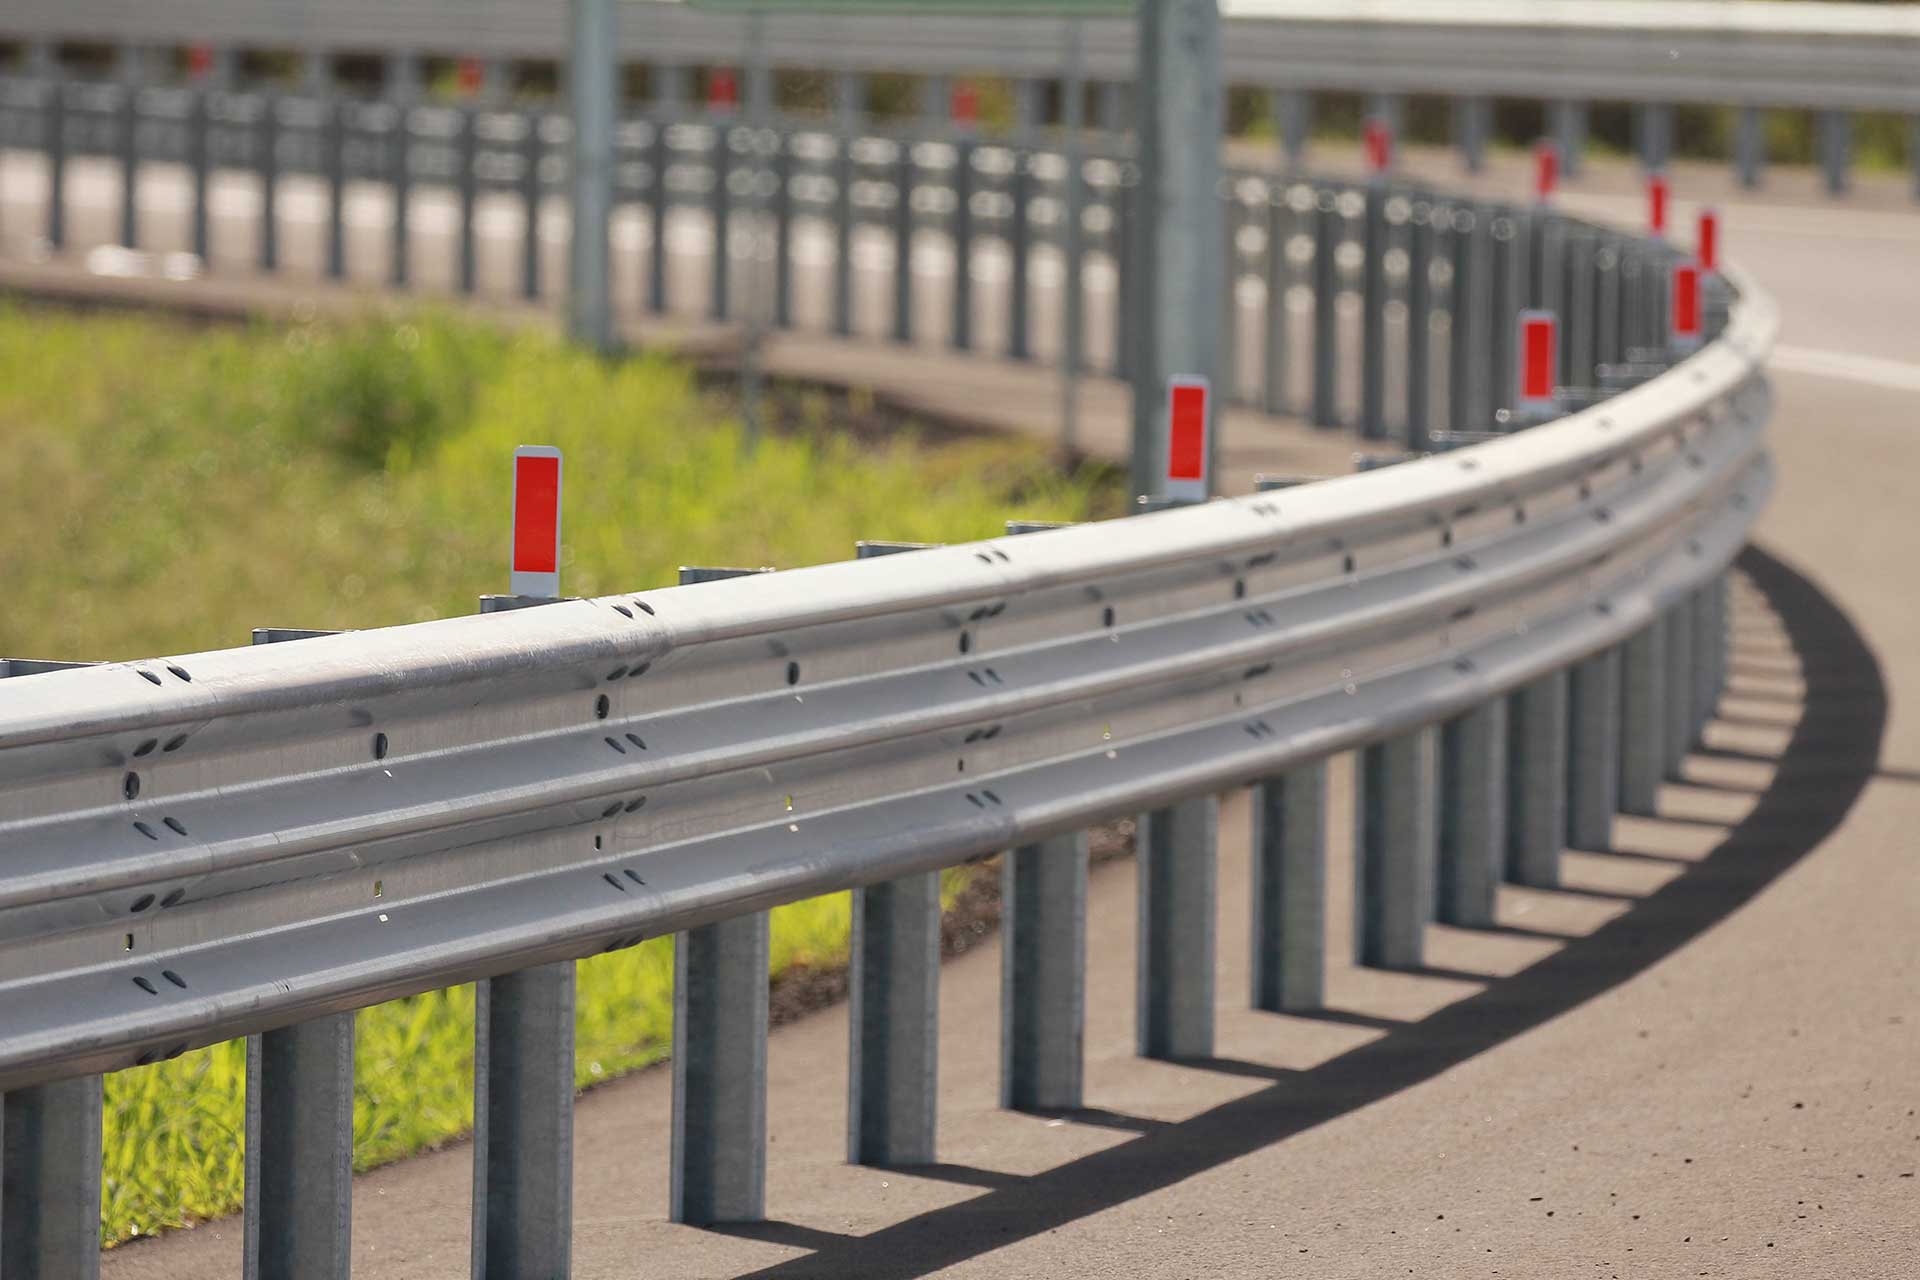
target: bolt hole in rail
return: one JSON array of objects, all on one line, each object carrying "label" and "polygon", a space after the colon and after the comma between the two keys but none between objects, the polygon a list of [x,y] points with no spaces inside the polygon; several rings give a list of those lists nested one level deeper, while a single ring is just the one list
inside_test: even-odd
[{"label": "bolt hole in rail", "polygon": [[[1174,1059],[1211,1053],[1217,795],[1256,788],[1254,1005],[1306,1010],[1321,1001],[1326,757],[1358,750],[1358,961],[1417,967],[1428,920],[1485,926],[1499,881],[1553,885],[1562,848],[1603,846],[1613,812],[1644,813],[1708,715],[1725,678],[1726,571],[1770,487],[1762,364],[1778,323],[1771,302],[1730,269],[1685,260],[1661,238],[1582,224],[1552,209],[1457,201],[1396,182],[1384,123],[1363,184],[1228,174],[1219,193],[1239,283],[1260,245],[1301,245],[1310,263],[1314,416],[1334,422],[1340,280],[1358,277],[1361,431],[1379,436],[1393,398],[1409,453],[1355,474],[1207,502],[1219,406],[1248,393],[1230,368],[1171,370],[1144,514],[1095,526],[1031,529],[963,547],[866,543],[858,560],[785,572],[688,568],[679,586],[597,599],[557,599],[562,460],[535,446],[515,458],[509,590],[469,618],[343,634],[262,630],[252,647],[123,664],[9,661],[0,701],[0,1078],[7,1094],[0,1260],[9,1275],[83,1275],[96,1266],[101,1074],[250,1035],[246,1247],[251,1271],[345,1264],[350,1230],[352,1010],[418,991],[477,980],[474,1272],[563,1273],[570,1239],[573,963],[582,956],[677,934],[671,1216],[694,1224],[764,1217],[767,908],[824,891],[856,890],[848,1150],[862,1163],[931,1161],[939,869],[999,851],[1007,897],[1002,1099],[1011,1107],[1080,1106],[1087,827],[1140,814],[1139,1052]],[[1436,383],[1464,410],[1438,430],[1414,410]],[[1290,235],[1242,235],[1254,217],[1303,219]],[[970,244],[971,196],[952,205],[953,244]],[[1261,336],[1268,380],[1286,308]],[[1388,301],[1403,303],[1399,341],[1388,342]],[[1442,375],[1427,340],[1452,335]]]}]

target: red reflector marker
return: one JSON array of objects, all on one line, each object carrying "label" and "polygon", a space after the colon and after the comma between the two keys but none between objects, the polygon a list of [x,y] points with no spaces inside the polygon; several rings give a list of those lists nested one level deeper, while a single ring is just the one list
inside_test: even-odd
[{"label": "red reflector marker", "polygon": [[1549,140],[1541,140],[1535,144],[1535,176],[1536,198],[1542,205],[1550,201],[1557,187],[1560,164],[1560,156],[1557,144]]},{"label": "red reflector marker", "polygon": [[1522,311],[1517,319],[1520,358],[1515,401],[1515,417],[1522,421],[1536,421],[1557,416],[1559,407],[1555,396],[1558,358],[1557,318],[1553,312],[1539,310]]},{"label": "red reflector marker", "polygon": [[209,77],[214,65],[214,49],[208,44],[196,44],[188,47],[186,54],[187,69],[190,79],[195,82],[203,82]]},{"label": "red reflector marker", "polygon": [[1647,188],[1648,195],[1649,229],[1654,235],[1665,235],[1667,225],[1669,186],[1665,175],[1657,173],[1649,176]]},{"label": "red reflector marker", "polygon": [[559,596],[558,562],[560,541],[562,454],[552,446],[519,446],[514,454],[513,525],[509,591],[514,595],[555,598]]},{"label": "red reflector marker", "polygon": [[1364,124],[1364,143],[1367,167],[1371,174],[1383,174],[1390,168],[1392,159],[1392,133],[1388,122],[1378,117],[1371,117]]},{"label": "red reflector marker", "polygon": [[478,58],[463,58],[457,64],[456,78],[457,84],[462,94],[469,97],[479,94],[483,84],[483,66]]},{"label": "red reflector marker", "polygon": [[1178,502],[1204,502],[1209,496],[1207,439],[1210,389],[1209,379],[1200,376],[1177,375],[1169,379],[1168,404],[1168,447],[1165,496]]},{"label": "red reflector marker", "polygon": [[1699,212],[1696,246],[1696,257],[1702,271],[1711,273],[1718,271],[1718,253],[1719,225],[1717,211],[1711,208],[1704,208]]},{"label": "red reflector marker", "polygon": [[709,108],[718,111],[731,111],[736,108],[738,100],[737,80],[734,72],[729,68],[715,68],[710,73],[708,86]]},{"label": "red reflector marker", "polygon": [[1699,264],[1693,262],[1676,263],[1672,271],[1670,305],[1672,340],[1674,347],[1684,350],[1696,349],[1702,341],[1702,314]]},{"label": "red reflector marker", "polygon": [[959,81],[953,87],[950,98],[950,112],[953,125],[963,130],[972,131],[978,123],[979,109],[978,91],[970,81]]}]

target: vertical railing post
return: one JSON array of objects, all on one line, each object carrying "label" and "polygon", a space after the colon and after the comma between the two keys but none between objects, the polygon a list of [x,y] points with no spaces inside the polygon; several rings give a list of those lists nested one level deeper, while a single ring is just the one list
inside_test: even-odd
[{"label": "vertical railing post", "polygon": [[[849,976],[848,1160],[854,1164],[895,1166],[931,1163],[935,1160],[938,1039],[938,999],[941,946],[941,872],[929,871],[852,889]],[[921,549],[918,543],[861,542],[856,551],[860,559]]]},{"label": "vertical railing post", "polygon": [[204,264],[210,265],[209,220],[209,194],[211,171],[209,148],[209,92],[203,88],[190,89],[185,127],[190,193],[190,250]]},{"label": "vertical railing post", "polygon": [[1327,764],[1315,760],[1257,784],[1251,790],[1251,987],[1252,1007],[1279,1013],[1317,1009],[1324,1004],[1324,973]]},{"label": "vertical railing post", "polygon": [[1003,856],[1001,872],[1003,951],[1001,1105],[1014,1110],[1066,1110],[1083,1105],[1083,1043],[1085,1016],[1086,919],[1089,843],[1082,831],[1015,848]]},{"label": "vertical railing post", "polygon": [[1739,184],[1748,191],[1761,186],[1766,158],[1762,116],[1759,107],[1744,105],[1737,109],[1733,146],[1735,170]]},{"label": "vertical railing post", "polygon": [[120,85],[118,142],[121,177],[120,243],[128,249],[137,248],[139,241],[139,211],[138,100],[141,89],[137,82],[130,80]]},{"label": "vertical railing post", "polygon": [[1693,690],[1694,668],[1693,632],[1694,615],[1690,596],[1675,604],[1666,614],[1666,684],[1664,761],[1666,778],[1675,782],[1683,778],[1685,759],[1696,738],[1693,716],[1694,705]]},{"label": "vertical railing post", "polygon": [[[759,1221],[765,1214],[767,1037],[769,1009],[769,915],[764,910],[692,928],[675,935],[675,957],[670,1219],[691,1225]],[[754,570],[682,568],[682,584],[746,575]]]},{"label": "vertical railing post", "polygon": [[1447,244],[1450,269],[1447,293],[1448,317],[1448,429],[1454,431],[1483,429],[1484,423],[1474,394],[1477,387],[1475,372],[1478,366],[1473,347],[1479,327],[1475,305],[1478,272],[1476,247],[1484,237],[1481,215],[1471,206],[1455,208]]},{"label": "vertical railing post", "polygon": [[64,70],[55,62],[48,71],[45,121],[48,193],[45,233],[50,248],[56,252],[65,248],[66,240],[67,81]]},{"label": "vertical railing post", "polygon": [[1145,814],[1139,821],[1136,853],[1139,901],[1137,1011],[1137,1049],[1142,1057],[1173,1060],[1209,1057],[1213,1051],[1214,1024],[1218,801],[1213,795],[1182,800]]},{"label": "vertical railing post", "polygon": [[1719,694],[1715,672],[1720,644],[1719,622],[1717,614],[1719,577],[1703,585],[1694,592],[1688,604],[1693,616],[1691,628],[1694,649],[1689,693],[1691,722],[1690,742],[1698,742],[1707,723],[1711,719]]},{"label": "vertical railing post", "polygon": [[542,133],[543,113],[535,108],[522,111],[522,184],[521,197],[524,213],[521,272],[521,294],[527,301],[537,301],[541,295],[541,244],[540,225],[542,201],[541,167],[544,156]]},{"label": "vertical railing post", "polygon": [[458,206],[458,290],[464,294],[474,293],[477,284],[478,113],[470,104],[461,110],[458,143],[456,150]]},{"label": "vertical railing post", "polygon": [[1453,99],[1453,128],[1464,166],[1469,174],[1478,174],[1484,169],[1486,148],[1491,116],[1491,102],[1484,97],[1470,96]]},{"label": "vertical railing post", "polygon": [[1827,109],[1818,114],[1820,157],[1827,193],[1834,196],[1844,195],[1849,189],[1853,139],[1853,122],[1851,113],[1844,109]]},{"label": "vertical railing post", "polygon": [[1425,448],[1431,427],[1432,262],[1435,234],[1434,219],[1449,216],[1443,208],[1425,200],[1415,200],[1409,212],[1406,311],[1407,320],[1405,421],[1403,435],[1408,450]]},{"label": "vertical railing post", "polygon": [[915,214],[913,200],[916,182],[915,142],[911,136],[901,136],[896,143],[893,222],[893,246],[894,250],[892,336],[896,342],[907,344],[913,341],[913,259]]},{"label": "vertical railing post", "polygon": [[955,350],[965,351],[971,349],[973,219],[972,210],[975,141],[964,133],[952,142],[953,160],[952,176],[953,204],[950,226],[950,236],[953,256],[951,294],[950,344]]},{"label": "vertical railing post", "polygon": [[1290,349],[1288,291],[1293,277],[1286,250],[1295,225],[1284,184],[1277,179],[1270,183],[1266,211],[1264,349],[1263,372],[1263,405],[1266,412],[1275,415],[1285,414],[1288,408]]},{"label": "vertical railing post", "polygon": [[1369,440],[1386,438],[1385,404],[1386,356],[1386,266],[1387,230],[1386,219],[1387,181],[1384,174],[1373,174],[1366,189],[1362,232],[1362,308],[1361,435]]},{"label": "vertical railing post", "polygon": [[1220,294],[1221,326],[1213,382],[1223,408],[1239,401],[1238,375],[1239,359],[1239,303],[1236,287],[1239,270],[1238,237],[1244,210],[1231,178],[1223,182],[1220,206],[1224,268],[1222,289]]},{"label": "vertical railing post", "polygon": [[1359,749],[1355,781],[1355,840],[1354,945],[1357,964],[1385,968],[1417,968],[1424,963],[1424,927],[1434,912],[1437,841],[1437,730],[1425,727]]},{"label": "vertical railing post", "polygon": [[1561,168],[1567,179],[1579,178],[1584,168],[1584,154],[1587,138],[1587,103],[1578,100],[1560,99],[1550,105],[1551,133],[1558,145]]},{"label": "vertical railing post", "polygon": [[103,1134],[103,1080],[98,1074],[7,1091],[0,1114],[0,1273],[8,1280],[91,1280],[98,1276]]},{"label": "vertical railing post", "polygon": [[708,158],[709,175],[708,208],[712,246],[708,306],[709,317],[724,322],[731,314],[732,204],[731,181],[733,169],[732,135],[736,122],[730,107],[723,112],[709,111],[709,126],[712,132]]},{"label": "vertical railing post", "polygon": [[1611,848],[1613,820],[1620,788],[1621,692],[1622,650],[1616,645],[1575,664],[1570,673],[1568,712],[1569,742],[1567,758],[1566,843],[1569,848],[1601,852]]},{"label": "vertical railing post", "polygon": [[668,225],[671,214],[670,174],[673,166],[672,131],[684,103],[684,68],[673,66],[655,66],[653,70],[655,78],[649,158],[651,181],[648,191],[650,236],[648,250],[647,309],[651,314],[664,315],[668,308]]},{"label": "vertical railing post", "polygon": [[321,99],[320,149],[322,166],[327,188],[327,215],[325,227],[325,272],[328,279],[340,280],[346,276],[345,159],[345,123],[346,103],[329,93]]},{"label": "vertical railing post", "polygon": [[[1029,266],[1031,243],[1030,213],[1033,182],[1033,153],[1016,144],[1011,150],[1012,171],[1009,176],[1009,200],[1010,206],[1008,236],[1009,276],[1008,357],[1024,361],[1031,356],[1029,333]],[[1022,86],[1031,86],[1031,81],[1021,81]]]},{"label": "vertical railing post", "polygon": [[855,177],[854,149],[865,115],[864,80],[856,72],[839,72],[834,77],[834,107],[837,123],[835,161],[833,231],[835,242],[832,294],[832,321],[834,334],[844,337],[852,335],[852,269],[854,226],[854,208],[851,192]]},{"label": "vertical railing post", "polygon": [[1061,242],[1063,311],[1059,363],[1062,399],[1061,451],[1070,455],[1077,447],[1080,381],[1085,357],[1084,232],[1084,168],[1083,141],[1086,86],[1084,78],[1084,28],[1078,18],[1068,20],[1068,44],[1062,84],[1061,155],[1063,166]]},{"label": "vertical railing post", "polygon": [[355,1014],[348,1012],[325,1016],[247,1038],[245,1201],[243,1224],[243,1274],[247,1280],[346,1280],[350,1258]]},{"label": "vertical railing post", "polygon": [[1495,923],[1497,889],[1503,877],[1506,847],[1508,761],[1508,720],[1505,701],[1496,697],[1445,723],[1440,731],[1437,893],[1435,918],[1446,924],[1484,928]]},{"label": "vertical railing post", "polygon": [[793,238],[792,184],[792,132],[779,127],[773,134],[773,154],[771,158],[771,216],[773,228],[774,275],[773,326],[780,329],[792,328]]},{"label": "vertical railing post", "polygon": [[1508,845],[1507,877],[1512,883],[1549,889],[1558,885],[1560,856],[1567,831],[1568,723],[1568,675],[1564,669],[1551,672],[1514,691],[1509,698]]},{"label": "vertical railing post", "polygon": [[278,240],[279,107],[281,103],[276,95],[269,93],[262,96],[258,123],[257,160],[261,205],[261,220],[258,259],[260,271],[271,273],[277,270],[279,261]]},{"label": "vertical railing post", "polygon": [[392,103],[393,117],[389,138],[388,177],[392,198],[392,211],[389,276],[390,284],[396,288],[406,288],[410,278],[411,136],[412,95],[404,89],[401,96]]},{"label": "vertical railing post", "polygon": [[1311,420],[1315,426],[1330,427],[1339,425],[1337,390],[1338,354],[1338,278],[1336,258],[1341,222],[1336,193],[1323,188],[1316,193],[1312,273],[1314,304],[1312,361]]},{"label": "vertical railing post", "polygon": [[1284,167],[1290,172],[1297,170],[1304,161],[1312,114],[1312,100],[1309,94],[1300,90],[1269,90],[1269,109],[1273,117],[1274,131],[1280,140]]},{"label": "vertical railing post", "polygon": [[1635,816],[1654,816],[1657,812],[1657,792],[1665,770],[1666,748],[1664,712],[1667,694],[1665,619],[1659,619],[1627,639],[1622,651],[1622,713],[1620,747],[1620,811]]},{"label": "vertical railing post", "polygon": [[[567,174],[571,222],[567,251],[565,313],[570,337],[596,351],[609,352],[615,344],[611,227],[615,197],[615,141],[625,98],[616,35],[616,0],[573,0],[565,77],[571,122]],[[540,187],[537,163],[530,184],[530,240],[536,239]],[[533,132],[529,144],[532,155],[539,156],[540,111],[528,115]],[[537,243],[528,253],[538,254]]]},{"label": "vertical railing post", "polygon": [[561,960],[512,972],[476,983],[475,1114],[472,1267],[473,1280],[504,1280],[527,1276],[566,1277],[570,1258],[576,978],[575,961]]}]

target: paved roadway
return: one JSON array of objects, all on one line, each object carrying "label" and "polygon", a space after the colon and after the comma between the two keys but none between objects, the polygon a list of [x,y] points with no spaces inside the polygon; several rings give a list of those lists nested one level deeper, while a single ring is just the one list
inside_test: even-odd
[{"label": "paved roadway", "polygon": [[[1731,690],[1683,782],[1663,789],[1660,819],[1621,819],[1613,853],[1568,855],[1564,891],[1502,890],[1499,930],[1431,929],[1428,970],[1388,975],[1346,963],[1346,776],[1335,768],[1330,1009],[1318,1017],[1280,1017],[1246,1010],[1246,807],[1232,796],[1223,815],[1218,1059],[1175,1066],[1132,1057],[1133,879],[1123,863],[1095,874],[1089,907],[1088,1110],[1052,1118],[996,1109],[998,951],[990,939],[944,970],[941,1158],[934,1168],[881,1171],[842,1164],[846,1022],[835,1008],[772,1036],[768,1224],[710,1232],[665,1223],[668,1073],[647,1072],[590,1093],[577,1111],[575,1274],[596,1276],[1558,1276],[1909,1277],[1920,1273],[1920,880],[1912,863],[1920,817],[1920,533],[1912,281],[1920,271],[1920,219],[1890,186],[1835,208],[1784,178],[1763,198],[1734,194],[1719,177],[1680,172],[1680,199],[1702,191],[1723,206],[1729,250],[1781,298],[1785,312],[1773,438],[1782,484],[1743,566]],[[463,1145],[361,1178],[355,1195],[355,1274],[382,1279],[464,1274],[471,1161]],[[238,1275],[240,1228],[229,1220],[112,1252],[103,1271],[113,1279]],[[1604,168],[1569,199],[1624,219],[1638,207],[1623,172]],[[1487,180],[1516,186],[1524,175],[1508,162]]]}]

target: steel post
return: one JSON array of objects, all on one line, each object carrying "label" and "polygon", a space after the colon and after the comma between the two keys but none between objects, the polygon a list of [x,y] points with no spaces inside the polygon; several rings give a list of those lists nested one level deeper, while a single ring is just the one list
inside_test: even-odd
[{"label": "steel post", "polygon": [[1173,1060],[1209,1057],[1213,1052],[1218,813],[1218,798],[1208,795],[1177,802],[1144,815],[1139,821],[1137,843],[1139,913],[1137,1007],[1137,1051],[1143,1057]]},{"label": "steel post", "polygon": [[1740,185],[1749,190],[1758,188],[1762,182],[1766,157],[1762,113],[1756,106],[1742,106],[1737,110],[1733,147],[1735,168]]},{"label": "steel post", "polygon": [[570,959],[519,971],[476,983],[475,1110],[472,1275],[478,1280],[525,1276],[566,1276],[570,1256],[576,973]]},{"label": "steel post", "polygon": [[1062,397],[1061,450],[1069,455],[1077,448],[1080,382],[1085,358],[1084,213],[1085,202],[1083,141],[1085,96],[1083,23],[1070,18],[1061,115],[1061,154],[1063,163],[1061,256],[1062,262],[1063,325],[1059,360]]},{"label": "steel post", "polygon": [[1559,864],[1567,829],[1568,727],[1568,676],[1564,668],[1550,673],[1515,691],[1509,696],[1508,847],[1506,874],[1510,882],[1549,889],[1559,883]]},{"label": "steel post", "polygon": [[[1218,368],[1221,293],[1227,282],[1217,201],[1221,175],[1220,150],[1224,103],[1220,15],[1217,0],[1142,0],[1138,25],[1138,154],[1143,189],[1132,220],[1139,278],[1132,297],[1132,329],[1139,358],[1133,369],[1133,434],[1130,475],[1133,494],[1157,492],[1165,441],[1165,405],[1170,377],[1209,373]],[[1212,396],[1208,406],[1217,426],[1220,396]],[[1217,445],[1219,430],[1208,430],[1209,445]]]},{"label": "steel post", "polygon": [[243,1273],[247,1280],[344,1280],[349,1273],[354,1079],[354,1013],[330,1015],[247,1038],[245,1205],[243,1221]]},{"label": "steel post", "polygon": [[910,138],[902,137],[897,143],[894,186],[895,194],[893,236],[894,254],[892,336],[896,342],[906,344],[913,342],[913,280],[912,275],[914,224],[913,194],[915,189],[916,169],[913,152],[915,144]]},{"label": "steel post", "polygon": [[1434,913],[1437,840],[1437,730],[1427,726],[1359,750],[1355,780],[1355,842],[1354,944],[1357,964],[1384,968],[1417,968],[1424,963],[1424,926]]},{"label": "steel post", "polygon": [[190,251],[205,264],[210,258],[209,229],[209,197],[210,177],[208,93],[201,88],[189,91],[185,131],[188,170],[191,185],[189,215],[190,219]]},{"label": "steel post", "polygon": [[141,90],[136,83],[124,83],[119,88],[119,125],[116,142],[119,148],[121,215],[120,241],[125,248],[137,248],[139,225],[138,200],[139,165],[138,146],[138,97]]},{"label": "steel post", "polygon": [[45,232],[49,247],[57,252],[66,246],[67,83],[64,71],[56,64],[50,70],[47,86],[45,129],[48,193]]},{"label": "steel post", "polygon": [[1491,126],[1491,101],[1483,97],[1470,96],[1453,99],[1453,126],[1456,139],[1467,172],[1477,174],[1483,171],[1485,164],[1485,153]]},{"label": "steel post", "polygon": [[1280,186],[1276,182],[1270,190],[1266,211],[1264,350],[1263,369],[1263,405],[1267,413],[1277,415],[1287,413],[1289,385],[1288,370],[1290,357],[1288,291],[1293,277],[1286,250],[1294,227],[1292,211]]},{"label": "steel post", "polygon": [[1671,157],[1673,109],[1670,104],[1649,102],[1637,105],[1635,114],[1638,134],[1638,151],[1643,168],[1650,172],[1665,169]]},{"label": "steel post", "polygon": [[1512,213],[1494,215],[1491,221],[1491,269],[1489,275],[1490,314],[1484,365],[1490,395],[1486,402],[1490,418],[1502,410],[1512,410],[1516,389],[1515,353],[1517,316],[1523,305],[1524,277],[1524,248],[1519,223]]},{"label": "steel post", "polygon": [[1565,275],[1566,303],[1562,317],[1562,384],[1578,388],[1594,387],[1594,345],[1597,328],[1597,312],[1595,282],[1595,237],[1588,232],[1578,231],[1565,241],[1566,265]]},{"label": "steel post", "polygon": [[7,1091],[0,1118],[0,1272],[9,1280],[92,1280],[99,1275],[101,1182],[103,1146],[103,1081],[97,1074]]},{"label": "steel post", "polygon": [[732,204],[731,180],[733,171],[732,137],[734,122],[730,113],[710,120],[711,136],[707,161],[710,180],[708,191],[708,211],[712,245],[708,305],[709,318],[722,322],[731,316]]},{"label": "steel post", "polygon": [[1676,782],[1683,777],[1686,756],[1696,740],[1693,691],[1694,668],[1693,628],[1694,616],[1690,596],[1669,609],[1666,615],[1666,659],[1665,744],[1664,748],[1665,778]]},{"label": "steel post", "polygon": [[1238,298],[1236,290],[1239,268],[1237,241],[1244,210],[1231,181],[1224,182],[1220,208],[1224,266],[1223,285],[1220,296],[1221,335],[1212,379],[1214,391],[1226,406],[1241,400],[1238,383]]},{"label": "steel post", "polygon": [[1693,592],[1689,606],[1693,615],[1691,628],[1694,647],[1689,692],[1691,703],[1691,724],[1690,742],[1698,742],[1707,723],[1712,717],[1719,695],[1715,673],[1720,645],[1719,625],[1717,615],[1717,578]]},{"label": "steel post", "polygon": [[1086,833],[1076,832],[1012,850],[1003,856],[1001,872],[1003,956],[1001,1105],[1020,1110],[1072,1109],[1082,1106],[1088,852]]},{"label": "steel post", "polygon": [[1652,816],[1657,813],[1657,790],[1664,775],[1666,758],[1665,713],[1667,684],[1666,663],[1666,623],[1662,617],[1628,639],[1622,649],[1622,710],[1620,744],[1620,782],[1619,811],[1630,815]]},{"label": "steel post", "polygon": [[405,288],[410,281],[411,138],[410,123],[412,98],[409,94],[395,101],[387,158],[388,178],[392,201],[389,279],[394,288]]},{"label": "steel post", "polygon": [[1587,138],[1587,103],[1578,100],[1560,99],[1550,103],[1550,129],[1558,148],[1561,168],[1568,179],[1579,178],[1584,168],[1584,154]]},{"label": "steel post", "polygon": [[650,239],[648,247],[647,310],[656,315],[665,314],[668,308],[668,240],[667,229],[670,212],[669,174],[673,161],[670,139],[672,125],[666,112],[658,111],[654,117],[649,159],[650,181],[648,193]]},{"label": "steel post", "polygon": [[1435,236],[1434,219],[1450,215],[1427,200],[1414,200],[1409,211],[1406,308],[1406,376],[1404,440],[1409,451],[1425,447],[1431,427],[1432,268]]},{"label": "steel post", "polygon": [[685,931],[675,937],[675,971],[670,1220],[696,1225],[756,1221],[764,1217],[769,938],[767,913],[758,912]]},{"label": "steel post", "polygon": [[784,130],[774,132],[774,150],[771,160],[771,216],[773,227],[773,327],[784,329],[792,327],[793,257],[792,135]]},{"label": "steel post", "polygon": [[1297,170],[1304,162],[1312,116],[1312,98],[1307,92],[1296,90],[1269,90],[1268,99],[1275,135],[1280,139],[1284,164],[1289,172]]},{"label": "steel post", "polygon": [[1820,157],[1826,190],[1831,195],[1837,196],[1846,194],[1850,186],[1850,169],[1853,145],[1853,118],[1850,111],[1843,109],[1827,109],[1818,115]]},{"label": "steel post", "polygon": [[852,276],[854,213],[852,189],[856,176],[853,149],[863,123],[866,108],[864,80],[858,73],[840,72],[834,76],[834,109],[836,120],[836,135],[833,207],[833,233],[835,243],[832,288],[832,325],[834,334],[845,337],[852,335]]},{"label": "steel post", "polygon": [[1338,358],[1338,280],[1336,256],[1342,219],[1338,211],[1335,193],[1324,189],[1317,192],[1314,213],[1314,247],[1312,264],[1313,316],[1311,419],[1315,426],[1332,427],[1339,425],[1337,390]]},{"label": "steel post", "polygon": [[325,271],[328,278],[336,280],[344,279],[346,274],[345,164],[346,144],[346,104],[329,96],[321,102],[321,159],[327,190],[327,214],[325,226]]},{"label": "steel post", "polygon": [[[1031,241],[1032,153],[1021,149],[1013,149],[1008,193],[1010,206],[1008,233],[1009,275],[1008,357],[1026,361],[1031,355],[1029,336],[1029,265]],[[1031,88],[1032,82],[1023,80],[1018,84],[1024,88]]]},{"label": "steel post", "polygon": [[541,257],[540,216],[542,201],[541,166],[545,150],[541,135],[542,117],[540,112],[531,110],[520,113],[523,128],[522,147],[521,197],[524,213],[521,272],[521,294],[528,301],[537,301],[541,295]]},{"label": "steel post", "polygon": [[1485,928],[1495,923],[1497,890],[1503,876],[1506,844],[1508,718],[1504,699],[1492,699],[1445,723],[1440,729],[1437,898],[1435,918],[1445,924]]},{"label": "steel post", "polygon": [[954,140],[952,178],[953,204],[949,231],[952,254],[950,343],[955,350],[966,351],[972,347],[972,287],[974,144],[973,138],[962,136]]},{"label": "steel post", "polygon": [[261,223],[258,256],[260,271],[272,272],[278,269],[278,241],[279,99],[269,93],[262,98],[258,129],[258,174],[261,202]]},{"label": "steel post", "polygon": [[1478,365],[1474,348],[1480,328],[1476,311],[1479,246],[1484,237],[1484,217],[1471,206],[1454,210],[1446,244],[1450,269],[1447,293],[1448,321],[1448,428],[1454,431],[1478,429],[1485,421],[1476,398]]},{"label": "steel post", "polygon": [[1259,783],[1251,789],[1252,886],[1251,970],[1253,1007],[1278,1013],[1319,1009],[1324,1003],[1324,971],[1327,765],[1316,760]]},{"label": "steel post", "polygon": [[477,279],[478,113],[470,106],[462,109],[457,157],[458,226],[457,230],[458,286],[460,293],[470,294],[475,291]]},{"label": "steel post", "polygon": [[1571,667],[1569,679],[1565,841],[1568,848],[1602,852],[1612,847],[1612,825],[1620,788],[1620,762],[1622,691],[1622,649],[1615,645]]},{"label": "steel post", "polygon": [[1385,262],[1387,243],[1386,206],[1387,194],[1385,177],[1376,174],[1367,186],[1363,218],[1362,307],[1361,435],[1367,439],[1384,439],[1388,433],[1385,415],[1387,283]]}]

